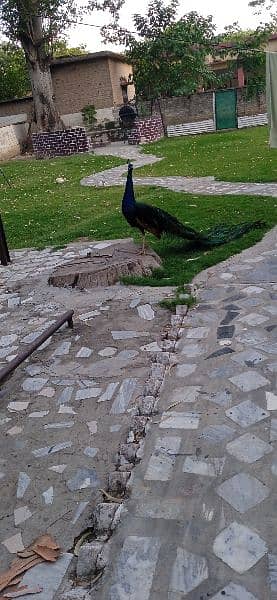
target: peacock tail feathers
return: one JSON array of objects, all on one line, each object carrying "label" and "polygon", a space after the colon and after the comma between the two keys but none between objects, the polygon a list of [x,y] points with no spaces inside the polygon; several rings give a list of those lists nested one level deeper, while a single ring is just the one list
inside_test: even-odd
[{"label": "peacock tail feathers", "polygon": [[202,247],[209,247],[218,246],[229,242],[238,238],[252,230],[264,227],[265,223],[261,221],[256,221],[254,222],[246,222],[231,226],[223,225],[219,225],[215,227],[206,233],[199,234],[199,241]]}]

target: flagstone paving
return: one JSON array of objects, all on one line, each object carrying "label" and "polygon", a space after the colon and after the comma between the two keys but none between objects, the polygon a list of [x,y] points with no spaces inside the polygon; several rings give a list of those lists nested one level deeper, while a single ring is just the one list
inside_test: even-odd
[{"label": "flagstone paving", "polygon": [[[164,187],[170,190],[203,195],[238,195],[267,196],[277,197],[277,183],[250,183],[226,182],[216,181],[213,176],[201,177],[188,177],[174,176],[152,177],[139,177],[134,176],[134,181],[135,185]],[[102,155],[111,155],[118,156],[127,160],[132,160],[134,164],[134,169],[160,161],[163,159],[150,154],[142,154],[139,146],[129,146],[119,142],[100,148],[95,149],[95,154]],[[123,165],[86,177],[81,180],[81,184],[87,186],[122,186],[123,182],[122,175],[127,172],[127,166]],[[229,273],[228,278],[233,277]]]},{"label": "flagstone paving", "polygon": [[[107,474],[114,470],[113,460],[121,441],[128,430],[130,420],[149,374],[151,347],[159,342],[161,329],[168,323],[169,313],[158,306],[159,300],[172,292],[171,288],[163,289],[116,286],[86,290],[55,288],[48,285],[48,277],[56,266],[86,255],[97,243],[82,242],[70,245],[62,250],[24,250],[11,252],[12,262],[8,267],[0,267],[0,369],[37,337],[66,310],[71,308],[75,310],[73,331],[65,325],[19,367],[0,388],[0,423],[1,441],[0,476],[1,480],[0,527],[1,570],[9,565],[16,552],[29,544],[39,535],[47,531],[52,534],[65,554],[57,570],[57,579],[59,583],[68,565],[68,552],[72,548],[75,537],[90,523],[89,518],[95,501],[103,500],[99,488],[106,488]],[[51,600],[54,592],[45,590],[47,600]],[[110,247],[113,242],[100,242]]]},{"label": "flagstone paving", "polygon": [[[96,600],[218,600],[222,598],[233,600],[277,600],[276,485],[276,419],[277,415],[276,370],[272,369],[276,348],[277,254],[277,228],[253,248],[199,275],[195,281],[200,287],[199,305],[184,318],[176,351],[176,366],[167,373],[159,404],[159,413],[154,418],[146,439],[143,460],[135,469],[131,495],[125,506],[127,510],[113,538],[111,553],[113,560],[90,596]],[[223,337],[219,331],[231,320],[235,327]]]}]

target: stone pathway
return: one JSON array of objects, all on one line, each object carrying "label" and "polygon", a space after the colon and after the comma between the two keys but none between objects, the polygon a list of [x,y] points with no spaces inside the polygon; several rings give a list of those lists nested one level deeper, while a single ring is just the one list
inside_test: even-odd
[{"label": "stone pathway", "polygon": [[90,524],[90,515],[94,503],[103,499],[99,489],[106,488],[107,475],[114,470],[113,460],[122,439],[129,429],[129,423],[148,376],[151,351],[157,347],[161,329],[168,323],[168,313],[158,306],[159,299],[173,292],[171,288],[162,289],[115,286],[85,290],[55,288],[47,285],[48,277],[57,266],[87,255],[91,250],[108,248],[118,241],[71,244],[62,250],[53,251],[49,248],[42,251],[26,250],[11,252],[12,262],[9,267],[0,267],[0,369],[31,342],[61,314],[72,307],[75,311],[73,331],[64,326],[57,332],[26,361],[12,375],[1,387],[0,431],[1,527],[1,570],[7,568],[16,553],[46,531],[52,534],[65,554],[54,569],[52,564],[46,569],[44,596],[38,595],[39,600],[52,600],[72,557],[69,552],[77,535]]},{"label": "stone pathway", "polygon": [[277,598],[276,489],[277,464],[276,459],[277,424],[276,364],[277,266],[277,228],[258,245],[199,275],[194,282],[201,288],[199,305],[186,316],[180,326],[176,352],[176,366],[168,371],[159,404],[159,412],[152,422],[151,429],[147,435],[142,462],[135,469],[130,500],[126,504],[127,511],[113,539],[111,554],[114,560],[91,596],[97,600],[219,600],[226,597],[231,600],[272,600]]},{"label": "stone pathway", "polygon": [[[134,180],[135,185],[164,187],[173,191],[177,191],[203,195],[243,195],[266,196],[277,197],[277,183],[247,183],[225,182],[215,181],[215,177],[192,177],[166,176],[164,177],[135,177]],[[129,146],[122,143],[113,143],[106,147],[95,149],[95,153],[99,155],[111,155],[133,160],[134,162],[134,169],[160,161],[162,159],[150,154],[141,154],[139,146]],[[81,180],[81,184],[87,186],[123,186],[124,184],[122,177],[127,171],[126,165],[122,165],[90,176]]]}]

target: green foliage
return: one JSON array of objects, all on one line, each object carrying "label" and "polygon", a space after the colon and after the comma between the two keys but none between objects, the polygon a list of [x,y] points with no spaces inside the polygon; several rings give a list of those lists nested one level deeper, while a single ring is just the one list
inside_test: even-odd
[{"label": "green foliage", "polygon": [[176,17],[177,2],[173,1],[167,9],[160,0],[153,0],[149,5],[147,16],[134,15],[134,23],[141,40],[131,37],[127,40],[128,44],[127,56],[134,66],[134,76],[137,94],[146,99],[152,99],[161,96],[168,96],[189,95],[193,93],[200,87],[214,84],[218,78],[210,69],[206,61],[207,54],[214,54],[215,26],[211,17],[204,18],[195,12],[191,12],[183,16],[179,21],[175,21]]},{"label": "green foliage", "polygon": [[0,102],[12,98],[19,98],[28,94],[31,88],[24,55],[22,49],[17,45],[9,43],[2,43],[0,46]]},{"label": "green foliage", "polygon": [[[30,93],[31,93],[31,86],[24,53],[21,47],[14,43],[6,43],[4,42],[0,44],[0,101],[16,98],[20,98]],[[53,43],[51,51],[54,58],[57,58],[63,56],[77,56],[81,54],[85,54],[87,51],[84,45],[74,48],[68,47],[66,40],[60,40]]]},{"label": "green foliage", "polygon": [[220,57],[228,56],[229,62],[230,74],[235,71],[238,67],[242,66],[246,76],[245,89],[245,95],[246,99],[254,98],[265,92],[266,86],[266,55],[263,51],[274,28],[274,22],[261,26],[253,30],[242,30],[237,23],[225,28],[225,32],[217,38],[222,45],[226,44],[226,48],[222,48],[219,53]]},{"label": "green foliage", "polygon": [[96,113],[96,109],[94,105],[87,105],[81,110],[82,116],[84,122],[87,126],[91,126],[95,124],[97,121]]}]

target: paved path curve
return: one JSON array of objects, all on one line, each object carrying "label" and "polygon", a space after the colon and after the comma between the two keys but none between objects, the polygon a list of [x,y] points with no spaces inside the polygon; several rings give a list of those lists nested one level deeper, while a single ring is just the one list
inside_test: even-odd
[{"label": "paved path curve", "polygon": [[[214,177],[194,177],[167,176],[163,177],[136,177],[134,180],[137,185],[165,187],[174,191],[180,191],[194,194],[213,195],[243,195],[266,196],[277,197],[277,183],[250,183],[224,182],[216,181]],[[152,164],[163,159],[150,154],[141,154],[139,147],[125,145],[121,143],[114,143],[109,146],[96,149],[95,153],[99,155],[111,155],[133,160],[135,169],[143,166]],[[82,179],[81,184],[85,186],[116,186],[123,185],[124,181],[121,176],[126,173],[127,169],[126,165],[120,166],[97,173]]]}]

